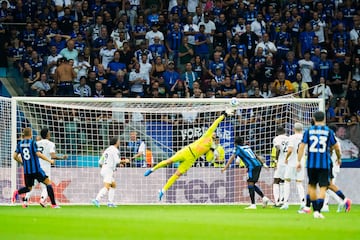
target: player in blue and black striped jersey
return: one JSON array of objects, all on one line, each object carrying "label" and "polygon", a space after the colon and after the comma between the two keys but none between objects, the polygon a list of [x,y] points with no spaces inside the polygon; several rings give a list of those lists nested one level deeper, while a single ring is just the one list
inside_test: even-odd
[{"label": "player in blue and black striped jersey", "polygon": [[255,192],[262,198],[263,202],[263,208],[267,205],[270,200],[265,196],[259,187],[255,185],[259,178],[262,166],[267,167],[263,159],[258,156],[258,155],[254,153],[250,146],[246,145],[242,137],[237,137],[235,140],[235,147],[234,151],[232,155],[225,166],[222,170],[223,173],[230,165],[236,157],[240,157],[243,162],[248,170],[248,188],[251,201],[251,205],[245,209],[256,209],[255,200]]},{"label": "player in blue and black striped jersey", "polygon": [[[13,157],[15,160],[23,165],[25,185],[26,186],[14,191],[12,201],[14,203],[18,197],[19,194],[23,194],[29,192],[33,188],[35,178],[39,182],[41,182],[45,184],[52,204],[52,208],[60,208],[56,203],[54,193],[51,183],[48,177],[40,166],[39,157],[48,162],[52,164],[54,163],[54,160],[50,159],[43,155],[37,147],[36,141],[32,139],[32,128],[25,128],[23,131],[23,139],[18,143],[15,151]],[[27,207],[27,199],[24,199],[23,207]]]},{"label": "player in blue and black striped jersey", "polygon": [[[336,142],[334,131],[325,125],[325,115],[323,111],[318,111],[313,114],[314,125],[312,126],[304,132],[302,141],[298,149],[298,169],[301,169],[301,159],[305,150],[305,146],[308,146],[307,162],[306,164],[308,176],[308,190],[313,208],[314,212],[314,218],[324,218],[320,211],[324,203],[325,193],[330,183],[331,157],[331,149],[334,149],[337,157],[337,161],[341,163],[341,156],[339,144]],[[318,184],[320,188],[319,196],[316,190]]]}]

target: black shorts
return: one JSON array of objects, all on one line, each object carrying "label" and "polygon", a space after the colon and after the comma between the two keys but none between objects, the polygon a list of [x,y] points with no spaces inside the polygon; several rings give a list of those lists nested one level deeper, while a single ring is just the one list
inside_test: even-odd
[{"label": "black shorts", "polygon": [[330,182],[330,173],[329,169],[322,169],[308,168],[307,171],[309,181],[307,182],[311,185],[315,185],[317,184],[321,187],[329,186]]},{"label": "black shorts", "polygon": [[33,187],[35,179],[39,182],[43,182],[49,177],[43,172],[39,172],[31,174],[26,174],[24,175],[25,185],[27,187]]},{"label": "black shorts", "polygon": [[258,180],[260,176],[261,169],[262,167],[260,166],[258,166],[252,169],[248,169],[248,178],[247,182],[252,182],[256,183]]}]

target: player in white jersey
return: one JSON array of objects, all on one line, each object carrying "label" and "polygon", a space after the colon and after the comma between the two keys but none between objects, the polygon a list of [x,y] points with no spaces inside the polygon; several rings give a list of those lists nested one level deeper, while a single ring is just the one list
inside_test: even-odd
[{"label": "player in white jersey", "polygon": [[[50,132],[48,128],[43,128],[40,133],[41,138],[37,139],[37,146],[41,153],[45,155],[47,158],[55,160],[63,159],[63,160],[67,159],[67,155],[59,156],[56,153],[56,147],[54,142],[50,141],[51,136]],[[42,191],[41,193],[40,204],[42,207],[46,207],[46,200],[48,196],[46,185],[42,183],[40,183],[40,184]],[[49,178],[50,180],[51,178],[51,164],[48,162],[41,159],[40,160],[40,165],[42,169]],[[35,188],[31,188],[33,190],[27,193],[24,199],[29,200]],[[35,185],[39,184],[36,180]]]},{"label": "player in white jersey", "polygon": [[285,133],[285,129],[282,127],[278,127],[277,131],[277,135],[273,140],[273,146],[276,150],[276,168],[274,173],[273,194],[275,202],[275,206],[280,206],[284,199],[283,192],[284,194],[283,187],[286,166],[285,161],[288,145],[288,137]]},{"label": "player in white jersey", "polygon": [[[338,204],[338,207],[337,212],[341,212],[344,208],[346,212],[350,211],[351,205],[351,200],[345,197],[345,196],[342,192],[335,184],[338,173],[339,175],[341,162],[337,162],[337,157],[335,152],[333,149],[331,157],[332,164],[332,168],[330,176],[330,184],[326,192],[323,208],[320,210],[323,212],[329,212],[329,207],[328,203],[329,201],[329,197],[333,198]],[[333,125],[334,126],[329,126],[335,133],[337,129],[337,127]],[[339,145],[340,151],[341,153],[341,146],[340,142],[336,136],[335,137]]]},{"label": "player in white jersey", "polygon": [[118,137],[114,137],[110,139],[110,145],[103,153],[99,161],[99,165],[101,166],[101,171],[100,173],[103,178],[104,186],[99,192],[96,197],[92,202],[95,206],[100,207],[100,202],[101,198],[108,194],[108,207],[117,207],[114,203],[114,199],[116,183],[114,177],[114,173],[116,170],[118,164],[123,163],[129,163],[128,159],[121,160],[119,154],[120,141]]},{"label": "player in white jersey", "polygon": [[303,157],[301,166],[303,167],[299,170],[297,170],[297,155],[298,147],[303,137],[303,124],[296,122],[294,125],[294,134],[289,137],[289,141],[288,148],[285,160],[286,168],[285,172],[284,193],[284,205],[279,209],[288,209],[288,202],[290,194],[290,186],[291,180],[296,180],[296,186],[298,194],[301,204],[302,209],[305,205],[305,193],[303,183],[304,178],[304,174],[305,158]]}]

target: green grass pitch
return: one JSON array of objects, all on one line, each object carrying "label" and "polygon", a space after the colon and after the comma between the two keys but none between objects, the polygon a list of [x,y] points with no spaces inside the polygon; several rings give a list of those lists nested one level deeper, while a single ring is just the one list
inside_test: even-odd
[{"label": "green grass pitch", "polygon": [[102,239],[124,239],[155,240],[168,239],[175,240],[179,239],[230,240],[235,239],[288,240],[300,239],[305,240],[313,239],[322,240],[350,239],[348,240],[360,239],[360,205],[353,205],[350,213],[336,213],[336,206],[330,206],[331,212],[325,213],[326,219],[313,219],[312,215],[297,214],[298,206],[292,206],[287,210],[281,210],[277,208],[262,208],[258,206],[258,210],[244,210],[244,206],[232,205],[228,206],[200,205],[151,205],[147,206],[123,205],[114,208],[87,206],[64,206],[60,209],[43,208],[33,205],[24,210],[21,206],[0,206],[0,239],[7,240],[25,239],[48,240],[64,239],[68,240],[75,239],[97,240]]}]

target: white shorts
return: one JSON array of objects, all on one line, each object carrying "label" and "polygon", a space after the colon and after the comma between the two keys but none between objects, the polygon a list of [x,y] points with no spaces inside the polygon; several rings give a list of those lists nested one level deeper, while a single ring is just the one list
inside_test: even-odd
[{"label": "white shorts", "polygon": [[275,170],[274,174],[274,178],[277,178],[284,179],[286,167],[286,165],[278,165]]},{"label": "white shorts", "polygon": [[104,183],[108,183],[110,184],[114,182],[115,181],[114,176],[114,172],[112,170],[108,169],[102,169],[100,175],[101,173],[102,178],[103,176],[103,181]]},{"label": "white shorts", "polygon": [[51,166],[48,167],[41,167],[42,169],[51,181]]},{"label": "white shorts", "polygon": [[289,179],[299,181],[303,181],[305,176],[305,174],[304,176],[305,171],[303,166],[299,172],[295,166],[286,166],[285,175],[285,179]]}]

